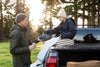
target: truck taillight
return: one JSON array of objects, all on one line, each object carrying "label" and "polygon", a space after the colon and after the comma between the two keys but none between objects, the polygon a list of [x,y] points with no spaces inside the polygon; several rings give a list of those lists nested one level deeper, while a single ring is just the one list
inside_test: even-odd
[{"label": "truck taillight", "polygon": [[46,63],[46,67],[57,67],[57,58],[55,57],[52,58],[51,56],[50,59],[49,57]]}]

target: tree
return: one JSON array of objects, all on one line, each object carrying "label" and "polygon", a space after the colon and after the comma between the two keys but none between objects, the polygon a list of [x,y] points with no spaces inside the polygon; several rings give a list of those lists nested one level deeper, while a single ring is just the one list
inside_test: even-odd
[{"label": "tree", "polygon": [[[0,24],[1,26],[0,27],[1,30],[0,30],[0,36],[1,38],[0,38],[0,41],[3,41],[5,39],[5,36],[8,39],[8,36],[9,36],[8,34],[9,34],[9,32],[8,33],[7,32],[5,32],[5,29],[6,29],[6,31],[8,31],[8,29],[10,29],[10,27],[8,28],[9,25],[7,26],[7,24],[11,24],[12,22],[10,22],[8,23],[8,20],[11,21],[13,20],[13,17],[12,16],[14,16],[14,14],[10,10],[13,9],[14,3],[9,4],[10,3],[10,0],[5,0],[5,1],[4,0],[2,1],[2,0],[0,0],[0,21],[2,22]],[[9,18],[7,16],[12,17],[12,19],[9,20]],[[4,13],[5,12],[5,13]],[[7,36],[7,37],[6,36]]]},{"label": "tree", "polygon": [[[1,12],[0,13],[1,13],[1,16],[0,17],[2,18],[0,20],[1,20],[1,28],[0,29],[1,29],[1,39],[0,40],[2,41],[6,38],[8,39],[9,38],[9,34],[10,32],[5,32],[8,31],[8,29],[10,30],[10,27],[11,25],[10,26],[9,25],[7,26],[7,24],[11,24],[12,22],[10,22],[8,23],[8,20],[11,21],[13,20],[13,17],[12,17],[14,14],[10,11],[13,8],[14,3],[9,4],[10,3],[10,0],[5,0],[5,1],[3,1],[1,0],[1,2],[0,2],[1,4],[0,4]],[[12,19],[9,20],[9,18],[7,16],[12,17]],[[9,29],[8,26],[9,26]],[[12,7],[11,6],[12,6]],[[5,13],[4,13],[5,12]],[[7,21],[6,20],[7,20]],[[6,30],[5,30],[6,29]]]},{"label": "tree", "polygon": [[100,29],[100,1],[98,0],[98,23]]},{"label": "tree", "polygon": [[91,15],[91,25],[95,25],[95,20],[96,12],[96,8],[95,4],[96,6],[96,1],[94,0],[92,1],[92,5],[91,10],[92,8]]},{"label": "tree", "polygon": [[4,29],[5,36],[4,36],[6,40],[9,39],[10,31],[11,26],[12,27],[14,20],[14,18],[13,17],[8,15],[9,16],[5,16],[5,20]]},{"label": "tree", "polygon": [[16,0],[16,15],[19,13],[24,13],[25,11],[25,0]]},{"label": "tree", "polygon": [[3,10],[2,5],[2,0],[0,0],[0,14],[1,12],[0,17],[0,30],[1,28],[0,33],[1,31],[0,36],[1,36],[0,41],[2,42],[4,38],[4,37],[3,33],[4,35],[3,30],[3,12],[2,14]]},{"label": "tree", "polygon": [[[5,39],[9,39],[10,29],[12,26],[15,20],[15,18],[16,14],[20,13],[24,13],[27,14],[27,15],[29,19],[29,7],[25,4],[25,0],[21,0],[13,1],[13,2],[9,0],[2,0],[4,1],[0,0],[0,41],[3,41]],[[18,8],[16,8],[16,5],[18,5]],[[17,3],[19,4],[16,4]]]},{"label": "tree", "polygon": [[[41,18],[41,23],[45,26],[45,30],[48,29],[52,29],[53,26],[52,21],[52,17],[56,16],[57,13],[55,12],[59,10],[57,9],[56,9],[58,4],[59,4],[58,0],[42,0],[42,3],[45,4],[46,8],[44,9],[43,13],[45,16]],[[48,19],[48,17],[49,17],[49,18]]]},{"label": "tree", "polygon": [[[66,3],[65,9],[68,16],[69,14],[70,16],[75,18],[76,24],[78,23],[77,19],[80,18],[84,19],[83,20],[83,23],[82,21],[83,25],[82,27],[84,27],[85,18],[87,21],[88,19],[88,24],[87,25],[88,27],[92,27],[96,25],[97,23],[95,20],[97,19],[98,16],[98,24],[99,26],[100,24],[99,16],[100,14],[100,8],[99,10],[100,6],[99,4],[100,4],[99,0],[87,0],[89,1],[85,0],[49,0],[51,1],[45,0],[41,0],[44,1],[48,1],[46,2],[47,4],[47,8],[49,6],[50,7],[54,7],[52,8],[56,7],[50,3],[52,2],[53,4],[53,1],[58,2],[60,2],[55,4],[57,5],[55,6],[59,5],[59,3],[64,4]],[[55,12],[53,12],[54,10],[57,14],[58,11],[56,11],[57,7],[55,10],[54,8],[52,12],[49,13],[53,14]],[[52,10],[52,9],[53,8],[49,9]],[[71,5],[66,5],[69,4]]]},{"label": "tree", "polygon": [[38,27],[37,31],[38,35],[44,34],[43,33],[44,29],[43,28],[41,25],[39,26]]},{"label": "tree", "polygon": [[[88,21],[89,28],[91,25],[91,27],[95,26],[96,22],[94,21],[98,18],[96,18],[97,14],[96,13],[98,10],[96,6],[98,5],[96,4],[100,2],[97,0],[87,0],[89,1],[85,0],[77,0],[77,1],[75,4],[74,1],[76,1],[76,0],[72,1],[74,0],[69,0],[73,2],[65,2],[67,1],[65,0],[60,0],[64,3],[71,3],[73,4],[68,6],[72,8],[71,6],[74,5],[74,6],[72,7],[77,7],[76,8],[76,9],[68,11],[66,12],[70,12],[72,15],[74,10],[75,11],[78,11],[79,12],[80,10],[83,11],[83,15],[82,13],[78,13],[77,14],[75,13],[73,14],[77,15],[78,14],[78,17],[84,18],[83,19],[83,28],[84,26],[84,22],[86,18]],[[87,11],[88,15],[85,14]],[[76,6],[75,6],[76,3],[78,5]],[[75,19],[76,18],[77,18],[76,16]],[[82,4],[83,4],[83,5],[82,6]],[[99,15],[98,14],[98,16],[99,16]],[[77,9],[78,9],[78,10],[77,10]]]},{"label": "tree", "polygon": [[85,16],[85,0],[83,0],[83,29],[84,27],[84,23],[85,19],[84,14]]}]

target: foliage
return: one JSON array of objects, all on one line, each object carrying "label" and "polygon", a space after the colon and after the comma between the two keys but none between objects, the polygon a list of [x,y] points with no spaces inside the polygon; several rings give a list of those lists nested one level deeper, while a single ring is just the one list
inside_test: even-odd
[{"label": "foliage", "polygon": [[[53,25],[52,21],[52,17],[56,17],[56,15],[59,8],[60,10],[60,8],[56,6],[61,3],[58,2],[58,0],[41,0],[41,1],[45,6],[46,7],[43,11],[43,16],[42,14],[43,17],[40,19],[42,19],[41,22],[42,25],[45,25],[43,26],[45,30],[48,29],[52,29]],[[58,8],[58,9],[57,10],[57,8]],[[44,15],[45,15],[46,16],[44,16]]]},{"label": "foliage", "polygon": [[42,26],[38,26],[37,33],[37,35],[42,35],[44,30]]},{"label": "foliage", "polygon": [[[0,0],[0,22],[1,20],[0,25],[0,41],[2,41],[6,39],[9,39],[10,29],[15,21],[15,18],[16,14],[21,13],[25,13],[28,17],[29,19],[29,7],[25,4],[25,0],[19,0],[15,1],[7,0]],[[29,25],[28,28],[30,28],[30,27]],[[32,29],[30,29],[30,30],[31,30]]]},{"label": "foliage", "polygon": [[[67,15],[71,16],[69,17],[74,17],[76,22],[77,23],[78,23],[77,19],[78,21],[78,18],[82,18],[83,19],[83,23],[82,21],[84,27],[84,23],[85,19],[87,20],[89,25],[95,25],[97,23],[98,26],[100,24],[100,20],[99,19],[100,19],[99,14],[100,16],[99,12],[100,14],[99,10],[100,12],[100,4],[99,6],[100,2],[99,0],[87,0],[89,1],[85,0],[68,0],[70,1],[64,0],[42,0],[42,3],[46,3],[46,9],[45,9],[46,11],[49,6],[51,16],[49,17],[56,17],[57,14],[59,10],[58,8],[62,8],[58,5],[62,5],[65,4],[67,5],[63,8],[66,10]],[[98,22],[94,20],[98,19],[98,21]]]}]

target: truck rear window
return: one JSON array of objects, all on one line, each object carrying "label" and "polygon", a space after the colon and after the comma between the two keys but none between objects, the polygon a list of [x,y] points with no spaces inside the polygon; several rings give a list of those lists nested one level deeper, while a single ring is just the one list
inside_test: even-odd
[{"label": "truck rear window", "polygon": [[82,43],[80,42],[85,43],[100,43],[100,29],[98,28],[79,28],[81,29],[77,29],[77,32],[74,38],[75,43]]}]

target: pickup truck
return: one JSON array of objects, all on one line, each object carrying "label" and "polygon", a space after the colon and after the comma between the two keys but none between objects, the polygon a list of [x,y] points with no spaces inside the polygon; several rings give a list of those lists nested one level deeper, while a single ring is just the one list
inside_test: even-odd
[{"label": "pickup truck", "polygon": [[72,61],[76,61],[78,62],[90,60],[100,60],[100,28],[77,28],[77,32],[73,40],[74,40],[74,45],[69,46],[65,45],[62,46],[62,45],[59,47],[55,45],[51,47],[46,58],[44,63],[44,67],[67,67],[67,62]]}]

